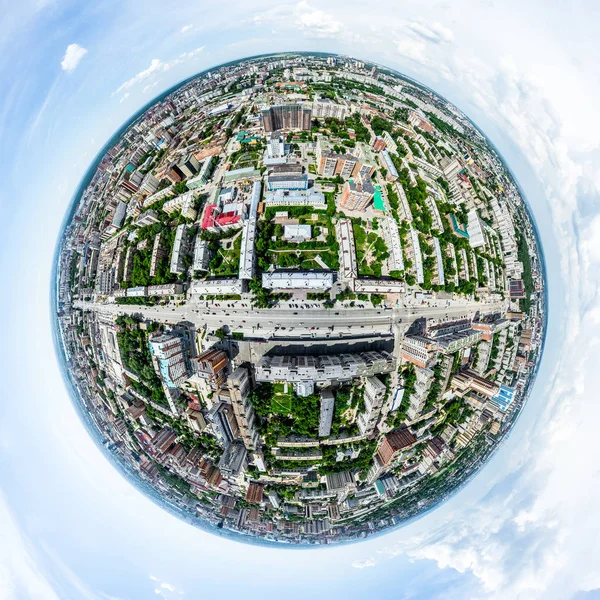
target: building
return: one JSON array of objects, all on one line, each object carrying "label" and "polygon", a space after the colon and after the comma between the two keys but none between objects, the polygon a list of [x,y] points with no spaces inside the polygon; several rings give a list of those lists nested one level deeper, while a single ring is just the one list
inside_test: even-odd
[{"label": "building", "polygon": [[234,479],[241,475],[245,471],[247,455],[246,447],[240,442],[235,441],[226,445],[223,453],[219,461],[218,466],[221,473],[227,477]]},{"label": "building", "polygon": [[208,241],[200,239],[202,234],[198,233],[195,240],[194,253],[192,268],[193,272],[200,271],[207,271],[209,266],[210,258],[210,245]]},{"label": "building", "polygon": [[177,388],[189,378],[190,373],[188,368],[185,347],[182,338],[171,334],[163,334],[149,340],[150,353],[156,361],[158,365],[158,369],[163,380],[168,388]]},{"label": "building", "polygon": [[162,297],[180,295],[183,291],[183,287],[181,283],[166,283],[168,284],[152,285],[147,287],[147,295],[150,296],[164,296]]},{"label": "building", "polygon": [[373,139],[372,144],[372,148],[377,152],[384,150],[385,150],[386,146],[385,142],[381,136],[377,136]]},{"label": "building", "polygon": [[190,153],[185,156],[177,165],[177,167],[185,177],[193,177],[198,171],[200,167],[199,162],[194,155]]},{"label": "building", "polygon": [[156,275],[158,266],[159,260],[167,256],[168,253],[164,246],[162,242],[162,234],[163,233],[159,232],[154,239],[150,265],[150,272],[149,270],[150,277],[154,277]]},{"label": "building", "polygon": [[383,466],[387,466],[389,464],[404,450],[409,448],[416,443],[417,439],[413,433],[407,429],[398,429],[387,434],[381,441],[377,454]]},{"label": "building", "polygon": [[288,191],[281,189],[267,193],[266,198],[264,202],[265,208],[284,206],[310,206],[317,210],[325,210],[327,206],[324,194],[311,188],[307,190],[296,190]]},{"label": "building", "polygon": [[244,289],[243,282],[237,278],[233,279],[229,278],[230,279],[218,279],[192,280],[189,289],[190,296],[205,295],[237,295],[243,293]]},{"label": "building", "polygon": [[317,382],[338,382],[349,381],[357,377],[365,376],[366,377],[392,371],[396,365],[392,355],[384,351],[378,352],[372,351],[371,352],[317,355],[264,355],[256,365],[256,381],[287,382],[309,382],[313,384]]},{"label": "building", "polygon": [[170,269],[170,273],[180,275],[186,270],[185,259],[189,249],[189,239],[187,225],[182,224],[177,227],[171,256]]},{"label": "building", "polygon": [[486,379],[470,369],[466,369],[454,375],[451,384],[452,388],[461,394],[465,394],[472,391],[478,394],[489,398],[493,398],[499,394],[500,390],[500,386],[492,381]]},{"label": "building", "polygon": [[280,130],[310,130],[311,126],[311,108],[298,104],[286,104],[282,105],[277,105],[265,108],[261,112],[263,126],[266,133],[270,133]]},{"label": "building", "polygon": [[267,188],[269,191],[282,190],[308,190],[308,175],[299,173],[289,173],[291,174],[269,175],[267,182]]},{"label": "building", "polygon": [[475,344],[482,339],[483,332],[479,330],[473,329],[470,319],[464,319],[457,321],[453,321],[436,325],[428,328],[427,337],[436,342],[440,351],[446,354],[451,354],[457,351]]},{"label": "building", "polygon": [[270,158],[277,158],[285,156],[285,139],[281,132],[276,131],[271,133],[271,135],[267,136],[267,156]]},{"label": "building", "polygon": [[340,201],[340,209],[356,211],[364,211],[372,200],[375,192],[374,187],[369,177],[364,179],[359,177],[355,180],[351,179],[345,183],[343,189]]},{"label": "building", "polygon": [[136,224],[141,227],[155,224],[159,222],[158,214],[155,210],[149,209],[140,215],[137,219]]},{"label": "building", "polygon": [[383,150],[380,155],[380,162],[383,168],[387,171],[386,180],[392,182],[396,181],[398,178],[398,173],[395,165],[390,155],[387,150]]},{"label": "building", "polygon": [[259,436],[256,427],[256,416],[253,408],[248,398],[251,391],[251,382],[249,373],[247,369],[243,367],[239,367],[228,377],[227,384],[233,409],[239,429],[239,435],[246,449],[250,451],[256,450],[258,443]]},{"label": "building", "polygon": [[326,291],[332,287],[334,280],[334,272],[330,271],[271,271],[262,274],[262,287],[267,289],[310,290],[317,290]]},{"label": "building", "polygon": [[405,289],[405,283],[396,279],[362,277],[354,280],[353,284],[353,288],[356,293],[387,294],[395,294],[404,293]]},{"label": "building", "polygon": [[467,230],[469,237],[469,241],[472,248],[480,247],[485,245],[485,224],[479,216],[476,210],[473,210],[468,213],[468,221]]},{"label": "building", "polygon": [[340,271],[344,279],[353,279],[358,277],[358,272],[356,254],[355,242],[352,223],[351,219],[342,218],[335,221],[336,234],[339,248],[339,255]]},{"label": "building", "polygon": [[223,351],[212,349],[208,349],[192,360],[195,374],[202,379],[208,382],[211,389],[216,390],[223,385],[225,381],[226,369],[228,365],[227,355]]},{"label": "building", "polygon": [[516,393],[514,389],[504,385],[501,385],[498,393],[492,398],[492,402],[502,411],[505,412],[512,402]]},{"label": "building", "polygon": [[358,415],[358,425],[361,435],[368,435],[374,431],[381,414],[381,409],[385,400],[387,388],[383,382],[375,376],[365,378],[364,389],[364,410]]},{"label": "building", "polygon": [[298,242],[306,241],[311,239],[312,235],[311,225],[297,225],[285,225],[283,239],[287,241]]},{"label": "building", "polygon": [[245,499],[248,503],[255,504],[260,504],[263,499],[263,494],[264,486],[260,484],[256,483],[250,483],[247,490]]},{"label": "building", "polygon": [[320,412],[318,436],[321,437],[328,437],[331,432],[332,421],[334,412],[335,397],[332,391],[327,389],[323,389],[320,394]]},{"label": "building", "polygon": [[207,184],[214,170],[217,160],[214,156],[209,156],[204,159],[199,169],[199,174],[185,182],[189,190],[194,190]]},{"label": "building", "polygon": [[402,359],[415,365],[421,368],[429,368],[435,361],[437,354],[437,343],[427,338],[417,335],[410,335],[403,338],[401,349],[401,355]]},{"label": "building", "polygon": [[242,168],[228,171],[224,174],[223,179],[223,184],[226,185],[240,181],[260,179],[262,175],[260,171],[255,169],[252,167],[245,167],[247,168]]},{"label": "building", "polygon": [[167,453],[176,443],[177,435],[169,426],[165,426],[156,433],[150,442],[151,447],[156,455],[161,456]]},{"label": "building", "polygon": [[165,202],[162,208],[163,211],[170,215],[177,211],[181,212],[182,216],[191,220],[195,220],[198,212],[195,206],[196,204],[196,193],[193,189]]},{"label": "building", "polygon": [[313,101],[312,105],[312,118],[334,118],[340,120],[344,120],[348,115],[349,110],[347,106],[335,102],[329,99],[324,98]]},{"label": "building", "polygon": [[385,149],[389,152],[397,153],[398,148],[397,144],[387,130],[382,131],[382,138],[385,144]]},{"label": "building", "polygon": [[254,277],[255,267],[255,244],[258,206],[261,195],[261,181],[255,181],[253,185],[249,214],[243,228],[240,255],[239,272],[238,276],[240,280],[250,280]]}]

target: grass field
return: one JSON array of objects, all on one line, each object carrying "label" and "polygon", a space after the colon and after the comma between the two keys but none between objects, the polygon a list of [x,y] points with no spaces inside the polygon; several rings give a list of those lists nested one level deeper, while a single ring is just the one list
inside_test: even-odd
[{"label": "grass field", "polygon": [[284,384],[274,384],[274,393],[271,400],[271,409],[272,413],[286,415],[290,413],[292,408],[292,394],[284,392]]}]

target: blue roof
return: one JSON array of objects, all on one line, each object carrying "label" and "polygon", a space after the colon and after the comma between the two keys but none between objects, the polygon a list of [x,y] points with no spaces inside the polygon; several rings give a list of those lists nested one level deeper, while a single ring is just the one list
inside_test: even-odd
[{"label": "blue roof", "polygon": [[453,229],[455,233],[467,239],[469,239],[469,235],[467,231],[465,229],[461,228],[456,219],[455,215],[452,213],[450,213],[450,217],[452,222]]},{"label": "blue roof", "polygon": [[500,390],[497,395],[492,398],[492,402],[494,402],[502,411],[506,411],[506,410],[511,403],[514,397],[515,393],[514,389],[504,385],[500,385]]}]

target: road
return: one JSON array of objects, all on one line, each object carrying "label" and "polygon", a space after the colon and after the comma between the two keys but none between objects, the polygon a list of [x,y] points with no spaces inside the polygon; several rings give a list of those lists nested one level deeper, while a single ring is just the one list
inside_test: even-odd
[{"label": "road", "polygon": [[194,304],[155,306],[103,304],[77,300],[73,306],[107,316],[142,314],[145,319],[163,323],[192,322],[197,329],[206,327],[209,333],[225,325],[231,331],[241,332],[248,338],[296,338],[300,337],[319,338],[357,337],[368,335],[392,335],[394,325],[407,324],[422,317],[446,320],[451,319],[472,318],[476,312],[489,313],[504,310],[505,306],[501,302],[485,304],[474,302],[446,307],[417,306],[390,309],[378,308],[342,308],[336,309],[312,308],[308,309],[280,308],[260,309]]}]

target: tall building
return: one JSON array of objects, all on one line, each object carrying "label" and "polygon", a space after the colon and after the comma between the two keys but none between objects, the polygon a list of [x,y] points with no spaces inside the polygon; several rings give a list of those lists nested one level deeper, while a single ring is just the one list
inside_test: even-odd
[{"label": "tall building", "polygon": [[361,435],[367,435],[373,432],[381,415],[381,409],[385,399],[386,387],[379,378],[372,376],[365,379],[364,394],[364,400],[365,410],[361,412],[358,418],[358,425]]},{"label": "tall building", "polygon": [[225,373],[228,362],[226,354],[222,351],[212,349],[208,349],[192,360],[196,373],[200,378],[205,379],[213,390],[219,389],[225,380]]},{"label": "tall building", "polygon": [[370,178],[364,178],[360,177],[355,181],[351,179],[344,184],[340,204],[340,208],[348,210],[361,211],[365,210],[373,198],[375,190]]},{"label": "tall building", "polygon": [[233,409],[239,428],[240,436],[247,450],[255,450],[258,443],[258,433],[255,425],[256,421],[256,417],[249,399],[251,388],[251,383],[248,370],[242,367],[238,367],[229,377],[227,382]]},{"label": "tall building", "polygon": [[270,158],[277,158],[285,156],[285,139],[279,130],[271,133],[267,140],[267,153]]},{"label": "tall building", "polygon": [[331,432],[331,428],[334,411],[335,398],[333,392],[330,390],[326,389],[321,391],[320,398],[320,410],[319,429],[318,433],[319,437],[328,437]]},{"label": "tall building", "polygon": [[189,239],[188,230],[185,224],[182,224],[177,227],[172,251],[170,267],[170,273],[179,275],[185,271],[185,257],[189,249]]},{"label": "tall building", "polygon": [[185,177],[191,177],[197,173],[200,167],[199,162],[194,155],[190,153],[186,156],[179,162],[177,166],[182,173],[183,173]]},{"label": "tall building", "polygon": [[480,376],[478,373],[470,369],[466,369],[453,376],[451,384],[452,388],[461,393],[465,393],[469,391],[473,391],[480,395],[492,398],[496,396],[500,390],[500,386],[492,381]]},{"label": "tall building", "polygon": [[287,129],[306,130],[310,130],[311,126],[311,109],[300,104],[287,104],[283,105],[278,105],[269,107],[262,110],[263,127],[266,133]]},{"label": "tall building", "polygon": [[435,360],[437,348],[436,342],[424,337],[417,335],[411,335],[405,337],[402,342],[401,351],[402,359],[422,368],[428,368]]},{"label": "tall building", "polygon": [[411,446],[418,440],[411,431],[407,429],[401,429],[399,430],[395,430],[387,434],[382,440],[378,449],[378,456],[384,466],[386,466],[399,455],[401,451]]},{"label": "tall building", "polygon": [[468,213],[468,222],[467,229],[469,236],[469,241],[472,248],[482,247],[486,244],[485,233],[485,224],[479,216],[476,210],[473,210]]},{"label": "tall building", "polygon": [[178,336],[170,334],[163,334],[149,340],[149,346],[151,355],[156,359],[160,373],[167,387],[172,388],[177,388],[189,378],[189,372],[183,340]]},{"label": "tall building", "polygon": [[320,99],[312,102],[312,116],[316,118],[325,118],[329,117],[341,120],[344,120],[348,114],[348,108],[344,105],[336,103],[329,99]]}]

